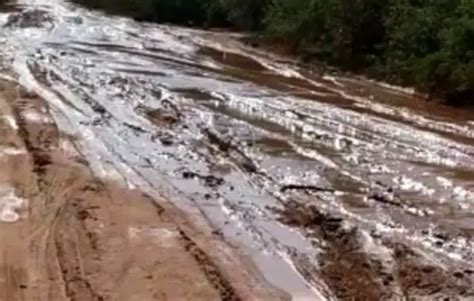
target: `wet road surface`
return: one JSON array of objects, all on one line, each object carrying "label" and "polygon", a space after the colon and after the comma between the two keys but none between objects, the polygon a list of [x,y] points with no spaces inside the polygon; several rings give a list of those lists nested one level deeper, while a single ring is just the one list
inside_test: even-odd
[{"label": "wet road surface", "polygon": [[409,91],[352,77],[323,75],[309,68],[239,43],[236,35],[140,23],[91,11],[57,0],[21,0],[15,5],[5,7],[0,14],[0,69],[2,77],[14,79],[46,100],[61,131],[72,137],[96,175],[172,200],[176,206],[192,214],[201,213],[224,239],[248,256],[272,285],[292,295],[295,300],[343,299],[358,300],[400,300],[404,297],[474,299],[474,265],[472,237],[474,233],[474,120],[470,112],[415,100]]}]

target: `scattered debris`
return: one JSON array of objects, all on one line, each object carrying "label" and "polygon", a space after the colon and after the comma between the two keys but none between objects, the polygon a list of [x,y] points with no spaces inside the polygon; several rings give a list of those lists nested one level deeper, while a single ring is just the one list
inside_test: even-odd
[{"label": "scattered debris", "polygon": [[290,191],[297,190],[309,192],[327,192],[334,193],[335,191],[334,189],[330,189],[316,186],[308,185],[301,185],[295,184],[291,184],[289,185],[285,185],[281,187],[280,192],[284,193]]},{"label": "scattered debris", "polygon": [[211,175],[201,175],[197,173],[188,171],[186,171],[182,174],[184,179],[192,179],[196,178],[203,181],[204,182],[206,186],[213,187],[215,188],[224,184],[224,180],[221,178],[216,177]]}]

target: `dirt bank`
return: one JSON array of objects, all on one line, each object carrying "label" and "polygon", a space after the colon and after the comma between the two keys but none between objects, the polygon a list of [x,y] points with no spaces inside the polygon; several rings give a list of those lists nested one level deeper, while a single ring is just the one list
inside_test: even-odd
[{"label": "dirt bank", "polygon": [[84,159],[74,146],[74,138],[61,133],[49,114],[49,109],[43,100],[11,83],[0,82],[0,300],[221,300],[271,300],[282,299],[263,284],[251,267],[241,261],[217,236],[195,228],[189,220],[166,202],[154,199],[136,190],[130,190],[117,183],[107,183],[95,177]]}]

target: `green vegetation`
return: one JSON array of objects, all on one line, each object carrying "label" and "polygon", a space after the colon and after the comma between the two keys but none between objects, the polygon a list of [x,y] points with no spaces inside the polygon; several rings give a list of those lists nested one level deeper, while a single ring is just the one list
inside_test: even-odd
[{"label": "green vegetation", "polygon": [[415,86],[421,91],[437,97],[442,97],[453,103],[474,101],[474,0],[469,0],[73,0],[80,3],[122,14],[127,14],[139,20],[175,23],[198,26],[228,26],[243,30],[252,30],[263,33],[269,37],[283,40],[294,48],[296,52],[308,58],[314,58],[345,69],[368,74],[375,77],[404,85]]},{"label": "green vegetation", "polygon": [[401,0],[395,2],[389,8],[386,19],[386,43],[384,52],[382,56],[386,74],[390,74],[393,79],[405,84],[413,84],[422,90],[431,94],[445,96],[450,102],[474,100],[474,0],[457,0],[415,1]]}]

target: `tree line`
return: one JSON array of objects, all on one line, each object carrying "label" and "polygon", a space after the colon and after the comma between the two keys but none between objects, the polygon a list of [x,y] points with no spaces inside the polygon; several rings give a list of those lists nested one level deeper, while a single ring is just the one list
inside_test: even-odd
[{"label": "tree line", "polygon": [[169,22],[192,26],[221,27],[225,26],[237,29],[259,32],[268,37],[284,41],[297,53],[307,58],[313,58],[344,69],[362,73],[397,84],[413,86],[428,95],[442,98],[452,103],[474,103],[474,0],[72,0],[79,3],[133,17],[138,20],[157,22]]}]

